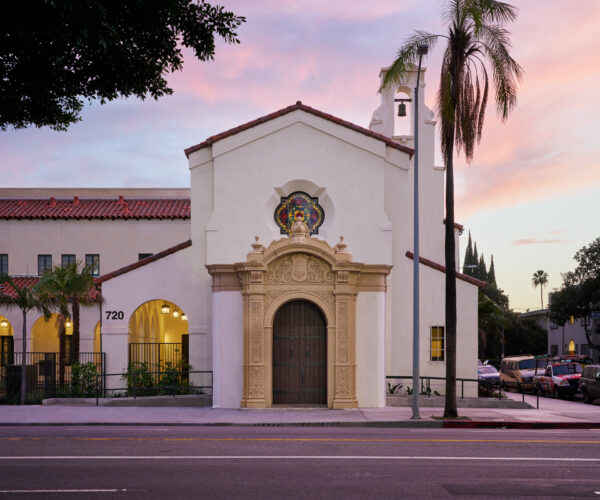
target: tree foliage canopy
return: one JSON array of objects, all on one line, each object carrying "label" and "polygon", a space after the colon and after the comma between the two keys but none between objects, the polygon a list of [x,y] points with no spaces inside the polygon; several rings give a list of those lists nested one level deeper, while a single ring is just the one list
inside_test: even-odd
[{"label": "tree foliage canopy", "polygon": [[122,0],[118,2],[95,0],[32,0],[25,2],[6,2],[2,7],[0,43],[0,129],[48,126],[56,130],[66,130],[69,125],[80,120],[80,114],[85,100],[98,100],[102,103],[121,97],[134,96],[143,99],[149,95],[155,99],[173,93],[165,77],[167,73],[181,70],[183,63],[182,47],[191,48],[200,61],[213,60],[215,49],[215,36],[221,37],[226,43],[239,43],[236,30],[245,19],[223,9],[198,0]]},{"label": "tree foliage canopy", "polygon": [[[574,258],[578,264],[575,270],[562,274],[563,283],[561,288],[550,293],[549,315],[552,322],[558,325],[564,325],[570,317],[579,318],[587,318],[592,311],[600,311],[600,237],[577,251]],[[600,343],[593,341],[589,327],[591,323],[586,322],[585,332],[589,344],[596,349],[600,349]]]},{"label": "tree foliage canopy", "polygon": [[73,331],[72,354],[74,359],[78,359],[80,340],[80,307],[90,307],[101,302],[99,297],[94,296],[91,292],[94,285],[91,267],[85,266],[80,262],[73,262],[64,266],[57,266],[52,269],[45,270],[39,283],[39,287],[42,292],[54,298],[58,304],[61,315],[65,318],[71,318],[73,322]]}]

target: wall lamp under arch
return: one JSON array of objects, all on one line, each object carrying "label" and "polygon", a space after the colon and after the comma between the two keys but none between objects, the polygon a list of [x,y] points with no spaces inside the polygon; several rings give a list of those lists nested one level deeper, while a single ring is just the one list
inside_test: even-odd
[{"label": "wall lamp under arch", "polygon": [[170,306],[167,304],[163,304],[161,307],[161,313],[164,314],[169,314],[170,310]]},{"label": "wall lamp under arch", "polygon": [[184,313],[182,313],[181,318],[182,321],[188,321],[187,315]]},{"label": "wall lamp under arch", "polygon": [[174,318],[178,318],[180,313],[179,312],[177,309],[175,309],[172,314]]},{"label": "wall lamp under arch", "polygon": [[8,322],[8,321],[4,319],[0,321],[0,327],[3,328],[7,328],[9,323]]},{"label": "wall lamp under arch", "polygon": [[72,324],[70,321],[66,321],[65,323],[65,327],[67,328],[71,328]]}]

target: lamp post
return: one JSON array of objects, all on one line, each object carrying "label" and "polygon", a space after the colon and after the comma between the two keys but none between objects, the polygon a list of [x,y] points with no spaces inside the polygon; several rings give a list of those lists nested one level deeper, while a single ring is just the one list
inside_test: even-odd
[{"label": "lamp post", "polygon": [[419,125],[418,115],[419,105],[418,94],[419,90],[421,66],[423,56],[427,54],[429,45],[423,44],[417,47],[417,52],[419,59],[416,85],[414,91],[414,107],[413,111],[414,119],[414,203],[413,211],[414,215],[414,220],[413,237],[414,235],[413,248],[414,257],[413,264],[413,382],[412,405],[412,414],[411,419],[420,419],[419,407],[420,377],[419,356],[420,358],[419,333],[420,325],[419,310],[420,306],[419,299],[419,205],[418,189]]}]

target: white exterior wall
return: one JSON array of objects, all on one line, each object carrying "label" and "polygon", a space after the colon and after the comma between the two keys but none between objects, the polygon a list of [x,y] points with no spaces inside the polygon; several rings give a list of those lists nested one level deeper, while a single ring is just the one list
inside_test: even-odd
[{"label": "white exterior wall", "polygon": [[204,272],[193,247],[188,247],[156,261],[106,281],[102,285],[104,299],[103,310],[124,311],[124,319],[120,320],[102,318],[102,337],[103,347],[107,354],[107,373],[120,373],[127,368],[128,327],[131,316],[140,305],[151,300],[165,300],[175,304],[188,316],[188,331],[190,343],[190,364],[193,370],[212,370],[212,348],[209,336],[209,326],[210,318],[204,306],[208,300],[202,282],[194,278]]},{"label": "white exterior wall", "polygon": [[52,254],[52,265],[61,265],[61,254],[75,254],[77,260],[85,262],[85,254],[100,254],[100,275],[106,274],[138,260],[138,253],[155,253],[190,239],[190,220],[185,220],[94,220],[19,220],[1,221],[0,226],[0,253],[9,254],[9,275],[38,275],[38,254]]},{"label": "white exterior wall", "polygon": [[386,371],[385,366],[385,335],[386,329],[385,306],[386,300],[384,292],[359,292],[357,299],[357,325],[356,338],[357,368],[356,372],[357,396],[360,407],[384,407],[386,403],[386,384],[381,382],[385,380]]},{"label": "white exterior wall", "polygon": [[237,291],[213,293],[213,331],[218,332],[213,341],[213,364],[214,368],[213,391],[213,408],[238,408],[242,399],[243,387],[243,302],[241,293]]},{"label": "white exterior wall", "polygon": [[[244,260],[254,236],[258,234],[265,245],[281,236],[272,216],[280,197],[296,190],[304,190],[313,196],[317,195],[325,210],[325,221],[317,237],[326,239],[333,247],[342,235],[351,243],[354,260],[390,264],[392,260],[389,220],[385,212],[383,196],[385,178],[382,166],[386,160],[407,163],[408,154],[388,155],[387,147],[384,143],[301,111],[297,111],[220,141],[212,146],[214,159],[214,211],[208,224],[207,264],[235,262]],[[198,164],[202,150],[190,156],[191,165]],[[199,195],[193,189],[192,200],[193,208]],[[197,230],[194,221],[193,237],[195,241]]]}]

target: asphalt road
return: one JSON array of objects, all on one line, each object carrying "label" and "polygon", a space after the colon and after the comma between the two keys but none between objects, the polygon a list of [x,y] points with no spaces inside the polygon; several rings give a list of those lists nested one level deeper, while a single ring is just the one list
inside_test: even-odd
[{"label": "asphalt road", "polygon": [[345,498],[480,498],[485,497],[526,498],[600,498],[600,430],[564,430],[544,431],[421,429],[234,427],[68,427],[0,427],[0,498],[126,498]]}]

